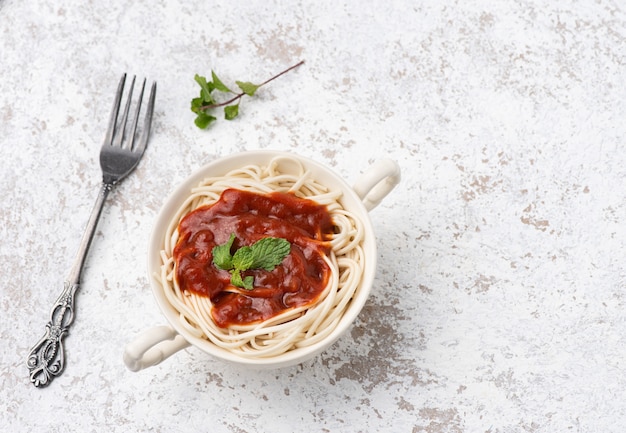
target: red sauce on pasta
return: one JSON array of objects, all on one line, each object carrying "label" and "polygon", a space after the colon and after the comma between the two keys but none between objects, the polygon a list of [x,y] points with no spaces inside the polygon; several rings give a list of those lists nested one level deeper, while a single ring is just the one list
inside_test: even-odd
[{"label": "red sauce on pasta", "polygon": [[[213,305],[212,312],[213,319],[219,327],[247,324],[263,321],[289,309],[312,304],[321,294],[329,281],[330,269],[322,257],[331,251],[328,241],[333,230],[331,218],[327,209],[311,200],[299,198],[292,194],[282,193],[260,194],[227,188],[216,203],[196,209],[185,216],[179,224],[179,239],[174,250],[174,257],[176,264],[176,278],[181,289],[209,297]],[[254,290],[239,289],[230,284],[231,272],[218,269],[213,263],[212,251],[215,246],[225,244],[233,233],[236,237],[231,251],[243,246],[250,245],[265,237],[275,237],[287,239],[291,244],[290,254],[272,271],[257,269],[242,272],[242,278],[249,275],[254,277]]]}]

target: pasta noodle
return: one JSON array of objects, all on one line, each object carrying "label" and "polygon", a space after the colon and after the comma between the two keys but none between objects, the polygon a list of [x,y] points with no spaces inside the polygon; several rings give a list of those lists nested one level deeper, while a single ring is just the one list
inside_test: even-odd
[{"label": "pasta noodle", "polygon": [[[162,247],[160,272],[155,277],[160,284],[168,301],[178,313],[181,324],[192,336],[206,339],[225,350],[245,358],[265,358],[279,355],[288,351],[312,345],[323,339],[335,329],[359,287],[363,274],[365,255],[362,247],[364,230],[361,221],[341,205],[341,192],[332,191],[320,183],[294,158],[280,156],[273,159],[267,166],[249,165],[230,172],[223,176],[208,177],[192,190],[171,221],[166,231]],[[234,325],[224,328],[217,326],[211,317],[211,298],[180,289],[177,281],[173,252],[178,240],[178,224],[185,215],[201,206],[209,205],[217,201],[223,191],[230,188],[260,193],[279,192],[288,192],[326,206],[336,228],[330,240],[330,255],[323,257],[331,270],[329,281],[324,291],[314,305],[289,309],[263,322],[249,325]]]}]

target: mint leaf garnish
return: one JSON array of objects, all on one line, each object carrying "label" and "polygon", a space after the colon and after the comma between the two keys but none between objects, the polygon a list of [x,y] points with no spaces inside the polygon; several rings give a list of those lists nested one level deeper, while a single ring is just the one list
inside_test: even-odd
[{"label": "mint leaf garnish", "polygon": [[224,244],[214,247],[212,251],[213,255],[213,262],[217,268],[224,270],[229,270],[233,268],[231,251],[232,245],[235,239],[235,235],[231,233],[229,240]]},{"label": "mint leaf garnish", "polygon": [[242,279],[240,271],[236,269],[231,271],[231,284],[238,287],[244,288],[248,290],[253,290],[253,284],[254,278],[251,276],[247,276]]},{"label": "mint leaf garnish", "polygon": [[239,103],[234,105],[224,107],[225,119],[227,120],[231,120],[238,116],[239,110]]},{"label": "mint leaf garnish", "polygon": [[226,243],[217,246],[213,248],[213,262],[219,269],[231,271],[231,285],[249,290],[253,290],[253,276],[242,277],[240,272],[255,269],[262,269],[270,271],[280,264],[289,253],[291,248],[290,242],[282,238],[267,237],[260,240],[250,246],[244,246],[240,248],[231,255],[231,250],[236,234],[232,234]]},{"label": "mint leaf garnish", "polygon": [[232,91],[226,86],[223,83],[217,76],[214,71],[211,71],[214,88],[222,92],[228,92],[232,93]]},{"label": "mint leaf garnish", "polygon": [[217,120],[216,117],[209,115],[205,113],[199,113],[194,121],[194,122],[199,128],[203,129],[207,128],[210,124]]},{"label": "mint leaf garnish", "polygon": [[253,261],[251,268],[260,268],[268,271],[272,270],[282,262],[285,257],[289,254],[291,246],[288,240],[281,238],[274,238],[268,237],[260,240],[251,246],[250,248]]},{"label": "mint leaf garnish", "polygon": [[247,95],[249,96],[253,96],[260,86],[249,82],[246,82],[236,81],[237,86]]},{"label": "mint leaf garnish", "polygon": [[238,249],[235,253],[232,259],[232,265],[237,269],[243,270],[252,269],[263,269],[268,271],[272,270],[281,263],[285,256],[289,254],[290,250],[290,242],[282,238],[276,238],[268,237],[260,240],[250,246],[245,246]]},{"label": "mint leaf garnish", "polygon": [[[303,64],[304,60],[290,67],[260,84],[255,84],[245,81],[235,81],[241,92],[236,93],[226,86],[213,70],[211,73],[211,80],[207,80],[206,77],[195,74],[194,79],[200,87],[200,96],[192,99],[191,106],[191,111],[196,114],[195,125],[201,129],[205,129],[218,118],[210,113],[215,109],[220,107],[224,107],[224,118],[231,121],[239,115],[239,104],[242,97],[247,96],[251,97],[255,95],[258,89],[284,74]],[[228,99],[221,103],[214,95],[215,91],[233,95]]]},{"label": "mint leaf garnish", "polygon": [[200,96],[201,101],[207,103],[215,103],[214,99],[212,97],[211,93],[215,87],[212,82],[207,82],[206,78],[197,74],[196,74],[194,78],[196,82],[200,85],[201,89]]}]

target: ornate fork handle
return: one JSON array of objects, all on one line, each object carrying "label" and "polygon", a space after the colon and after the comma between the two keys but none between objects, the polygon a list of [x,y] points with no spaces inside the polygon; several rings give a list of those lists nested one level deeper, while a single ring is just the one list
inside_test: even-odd
[{"label": "ornate fork handle", "polygon": [[46,332],[42,339],[32,348],[27,361],[27,365],[30,372],[30,379],[33,384],[38,387],[43,387],[48,385],[52,379],[63,371],[65,364],[65,358],[63,344],[63,340],[69,331],[69,327],[73,321],[74,317],[74,302],[75,294],[79,286],[66,281],[63,291],[57,300],[51,312],[50,319],[46,326]]},{"label": "ornate fork handle", "polygon": [[79,286],[82,269],[100,216],[107,196],[113,185],[103,183],[86,228],[72,269],[64,285],[64,289],[58,298],[51,311],[45,334],[41,339],[30,351],[26,362],[31,382],[37,387],[45,387],[57,376],[62,373],[65,366],[65,360],[63,340],[69,332],[69,328],[74,318],[74,299]]}]

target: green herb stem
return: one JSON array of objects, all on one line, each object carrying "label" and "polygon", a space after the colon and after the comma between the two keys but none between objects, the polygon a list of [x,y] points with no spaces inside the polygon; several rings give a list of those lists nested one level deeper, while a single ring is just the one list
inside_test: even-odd
[{"label": "green herb stem", "polygon": [[259,85],[259,87],[260,87],[287,73],[292,70],[300,66],[304,63],[304,59],[298,63],[290,67],[276,75],[270,78],[264,82]]},{"label": "green herb stem", "polygon": [[230,104],[234,102],[244,96],[246,96],[244,92],[237,94],[232,98],[226,101],[219,103],[207,105],[200,106],[199,109],[204,111],[205,110],[222,107]]},{"label": "green herb stem", "polygon": [[[200,106],[199,109],[203,111],[228,105],[240,99],[247,94],[244,92],[242,92],[237,94],[229,100],[219,103],[207,105]],[[258,85],[259,88],[267,84],[283,75],[300,66],[304,63],[304,59],[296,64],[284,70],[278,74],[268,79],[262,83]]]}]

